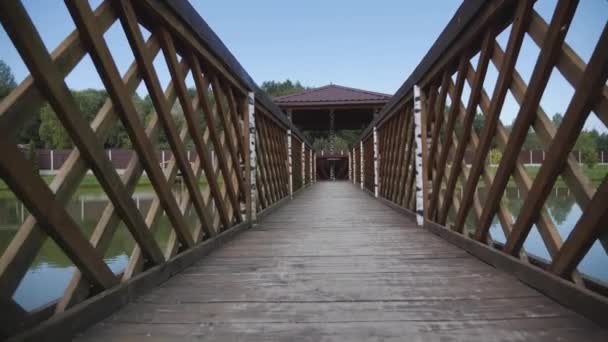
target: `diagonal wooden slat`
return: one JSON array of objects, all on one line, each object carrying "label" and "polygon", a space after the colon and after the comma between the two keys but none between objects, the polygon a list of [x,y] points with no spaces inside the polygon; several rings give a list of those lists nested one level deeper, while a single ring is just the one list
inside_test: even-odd
[{"label": "diagonal wooden slat", "polygon": [[[178,98],[184,113],[190,135],[194,143],[196,150],[204,169],[207,181],[214,198],[220,198],[219,189],[217,183],[217,177],[212,167],[208,147],[203,143],[201,132],[191,103],[188,99],[189,97],[184,80],[185,78],[178,66],[177,57],[177,53],[171,35],[164,29],[159,27],[158,32],[159,40],[172,78],[175,83]],[[195,207],[202,223],[206,234],[213,236],[217,233],[212,226],[212,221],[210,213],[200,204]],[[225,206],[219,208],[223,223],[225,228],[230,227],[230,221]]]},{"label": "diagonal wooden slat", "polygon": [[[33,260],[47,238],[43,230],[36,226],[36,220],[30,215],[21,226],[0,260],[0,293],[13,293]],[[85,161],[81,156],[78,150],[74,148],[49,186],[54,193],[56,200],[65,205],[77,188],[88,169]],[[99,140],[105,140],[112,126],[116,123],[118,119],[113,110],[113,105],[110,99],[107,99],[93,120],[91,126]],[[129,91],[134,91],[141,80],[138,74],[136,64],[132,64],[123,79]],[[152,36],[147,42],[146,47],[151,55],[156,55],[160,48]]]},{"label": "diagonal wooden slat", "polygon": [[[209,103],[207,95],[208,84],[204,78],[198,59],[194,54],[190,54],[189,59],[193,69],[192,73],[196,88],[199,95],[204,113],[209,113],[209,115],[204,115],[213,145],[215,146],[219,146],[219,139],[216,130],[217,126]],[[226,181],[227,192],[233,208],[239,208],[237,192],[230,182]],[[227,180],[229,179],[228,164],[224,153],[217,153],[218,161],[222,175]],[[238,177],[239,181],[239,188],[244,188],[244,184],[242,184],[242,177]],[[240,223],[240,214],[235,210],[234,215]],[[224,205],[221,203],[215,203],[219,206]]]},{"label": "diagonal wooden slat", "polygon": [[31,72],[36,83],[47,98],[52,107],[76,146],[82,154],[108,196],[118,209],[121,217],[131,232],[136,241],[141,245],[149,259],[155,263],[164,261],[162,254],[152,236],[148,233],[144,222],[133,201],[128,195],[121,183],[118,175],[105,154],[102,145],[96,138],[93,131],[82,115],[76,110],[77,106],[67,86],[54,65],[42,41],[25,10],[19,2],[1,2],[0,7],[2,24]]},{"label": "diagonal wooden slat", "polygon": [[0,160],[0,176],[9,187],[34,216],[43,230],[54,240],[70,259],[94,285],[102,289],[110,288],[118,283],[117,279],[98,253],[93,248],[88,242],[78,226],[60,203],[55,200],[53,194],[40,177],[34,173],[34,168],[17,147],[9,142],[4,138],[0,138],[0,149],[2,153]]},{"label": "diagonal wooden slat", "polygon": [[[83,39],[86,43],[95,66],[111,98],[134,147],[151,182],[166,212],[169,219],[177,233],[182,244],[187,247],[191,247],[194,242],[169,186],[160,167],[158,159],[147,136],[139,118],[130,94],[126,90],[108,47],[92,19],[92,12],[88,3],[76,0],[66,0],[66,4],[80,31]],[[141,70],[145,82],[152,91],[151,96],[161,118],[169,119],[160,121],[167,124],[170,120],[167,106],[161,107],[160,99],[165,98],[160,87],[154,88],[150,73],[151,63],[144,64],[142,58],[137,61],[142,64]],[[185,159],[185,151],[179,149],[180,144],[175,141],[175,129],[171,130],[172,126],[166,125],[168,137],[178,149],[173,151],[178,154],[178,160]],[[140,47],[139,51],[143,52],[143,38],[139,41]]]},{"label": "diagonal wooden slat", "polygon": [[606,203],[608,203],[608,178],[605,178],[598,188],[593,198],[583,210],[583,213],[564,243],[558,254],[554,258],[549,270],[554,273],[562,277],[569,277],[594,243],[601,235],[606,234],[606,229],[608,226],[608,212],[606,209]]},{"label": "diagonal wooden slat", "polygon": [[[5,98],[0,103],[0,136],[10,136],[12,139],[20,131],[14,127],[21,127],[35,115],[45,103],[45,99],[37,88],[31,75],[29,75]],[[80,41],[79,37],[78,30],[74,30],[59,44],[51,54],[51,57],[60,74],[64,77],[68,75],[84,57],[86,53]],[[108,1],[104,1],[95,11],[94,16],[99,28],[101,32],[106,32],[117,19],[111,5]]]},{"label": "diagonal wooden slat", "polygon": [[[453,196],[457,178],[459,177],[462,169],[459,161],[464,159],[468,140],[471,134],[473,122],[481,95],[482,89],[489,63],[495,37],[494,31],[490,29],[485,34],[480,52],[480,55],[471,89],[465,114],[461,124],[463,130],[461,134],[463,138],[456,148],[455,154],[446,189],[446,195],[449,199]],[[439,212],[438,223],[445,225],[449,208],[449,202],[446,202],[441,208]]]},{"label": "diagonal wooden slat", "polygon": [[473,193],[480,176],[495,133],[499,118],[511,80],[517,57],[521,48],[526,27],[527,27],[532,9],[533,1],[521,1],[518,6],[513,23],[513,27],[511,31],[507,45],[507,50],[506,57],[500,65],[498,79],[493,93],[490,107],[482,129],[480,147],[475,154],[470,171],[470,176],[464,188],[462,204],[455,221],[454,228],[457,231],[462,232],[466,213],[470,207]]},{"label": "diagonal wooden slat", "polygon": [[507,253],[517,253],[523,244],[535,220],[536,216],[549,194],[566,161],[568,154],[563,152],[572,149],[585,122],[599,96],[601,96],[601,91],[608,78],[608,34],[608,25],[606,25],[592,55],[582,78],[564,115],[564,119],[560,125],[554,138],[546,153],[546,157],[532,185],[529,196],[527,197],[515,223],[514,227],[505,247]]},{"label": "diagonal wooden slat", "polygon": [[[433,180],[433,193],[439,193],[441,182],[445,171],[448,153],[451,147],[451,136],[450,132],[454,129],[458,106],[452,106],[448,115],[448,120],[445,129],[448,134],[442,148],[437,167],[438,172],[436,176]],[[463,56],[459,59],[454,98],[460,99],[464,84],[466,73],[467,57]],[[430,214],[431,216],[435,215],[435,210],[439,205],[437,201],[438,197],[433,197],[430,203],[429,208]]]},{"label": "diagonal wooden slat", "polygon": [[514,122],[510,133],[508,142],[495,176],[495,180],[491,187],[476,235],[483,241],[486,235],[500,199],[508,182],[509,177],[513,170],[520,151],[530,126],[534,120],[539,103],[559,54],[563,42],[576,8],[577,1],[567,0],[560,0],[557,5],[552,19],[550,27],[532,74],[529,86]]}]

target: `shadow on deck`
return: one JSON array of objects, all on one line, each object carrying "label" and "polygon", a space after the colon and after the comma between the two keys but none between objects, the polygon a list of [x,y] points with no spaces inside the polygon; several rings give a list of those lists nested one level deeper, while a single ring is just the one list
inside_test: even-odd
[{"label": "shadow on deck", "polygon": [[180,339],[261,341],[328,340],[458,340],[475,341],[508,340],[546,341],[564,340],[607,341],[608,335],[600,327],[563,307],[509,275],[484,263],[425,229],[416,227],[410,220],[346,182],[324,182],[316,184],[239,236],[186,270],[78,336],[79,340],[167,340]]}]

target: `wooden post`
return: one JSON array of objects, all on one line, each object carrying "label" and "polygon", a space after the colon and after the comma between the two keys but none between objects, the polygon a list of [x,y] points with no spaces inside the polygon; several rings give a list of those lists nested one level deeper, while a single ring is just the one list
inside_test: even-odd
[{"label": "wooden post", "polygon": [[306,165],[305,158],[305,145],[304,141],[302,141],[301,146],[301,170],[302,182],[302,186],[303,188],[306,184],[305,171],[305,163]]},{"label": "wooden post", "polygon": [[361,141],[360,144],[360,186],[362,190],[364,187],[364,150],[363,141]]},{"label": "wooden post", "polygon": [[313,160],[314,154],[312,150],[312,148],[309,153],[309,158],[310,156],[309,163],[309,167],[310,171],[309,178],[310,185],[314,184],[313,183],[313,171],[314,173],[313,164]]},{"label": "wooden post", "polygon": [[248,122],[249,132],[248,136],[249,144],[247,145],[249,150],[249,163],[246,167],[246,171],[248,168],[248,175],[249,191],[246,192],[246,201],[248,221],[252,224],[256,221],[257,201],[257,185],[256,181],[257,167],[256,140],[255,102],[255,94],[249,91],[247,99],[247,110],[248,112],[245,118]]},{"label": "wooden post", "polygon": [[352,180],[352,176],[351,174],[352,170],[352,166],[351,164],[352,162],[351,157],[351,153],[349,150],[348,155],[348,179],[349,181]]},{"label": "wooden post", "polygon": [[292,163],[292,134],[291,129],[287,129],[287,138],[288,160],[288,171],[289,195],[292,200],[293,198],[293,184]]},{"label": "wooden post", "polygon": [[416,216],[418,225],[422,226],[424,222],[423,199],[422,184],[423,180],[422,165],[422,142],[421,131],[422,133],[421,124],[421,94],[419,86],[414,86],[414,120],[415,126],[414,137],[416,149],[415,155],[416,197]]},{"label": "wooden post", "polygon": [[374,159],[373,163],[374,171],[374,194],[376,198],[378,197],[379,193],[379,182],[378,165],[379,167],[378,158],[378,141],[377,128],[375,125],[373,128],[373,153]]},{"label": "wooden post", "polygon": [[357,166],[356,163],[356,151],[354,147],[353,146],[352,157],[353,166],[352,169],[352,180],[353,184],[356,184],[356,171],[355,171]]},{"label": "wooden post", "polygon": [[317,164],[316,159],[316,152],[314,152],[313,155],[313,172],[312,170],[313,178],[313,182],[316,183],[316,179],[317,175],[316,173],[317,167],[316,169]]}]

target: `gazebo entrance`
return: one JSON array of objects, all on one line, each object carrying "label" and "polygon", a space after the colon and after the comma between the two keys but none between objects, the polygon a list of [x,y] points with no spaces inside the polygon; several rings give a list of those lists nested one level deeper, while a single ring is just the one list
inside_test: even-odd
[{"label": "gazebo entrance", "polygon": [[[388,101],[391,95],[332,84],[304,91],[299,93],[276,97],[273,100],[287,115],[294,125],[314,141],[318,139],[325,139],[328,143],[317,150],[316,159],[316,172],[318,179],[324,180],[348,179],[348,146],[336,146],[336,133],[347,131],[357,139],[359,132],[369,125],[380,110]],[[355,142],[345,139],[348,144]]]}]

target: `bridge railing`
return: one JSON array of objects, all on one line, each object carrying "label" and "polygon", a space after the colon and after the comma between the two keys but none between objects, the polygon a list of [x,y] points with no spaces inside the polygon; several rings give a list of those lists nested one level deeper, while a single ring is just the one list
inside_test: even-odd
[{"label": "bridge railing", "polygon": [[[585,21],[585,17],[577,13],[578,1],[558,0],[554,10],[543,18],[536,7],[548,5],[538,1],[495,1],[466,1],[418,67],[364,133],[351,152],[353,182],[372,192],[378,187],[377,196],[415,215],[424,215],[424,225],[490,262],[511,270],[520,278],[565,304],[598,320],[607,313],[608,280],[605,273],[590,274],[580,269],[581,261],[587,257],[605,269],[608,249],[608,177],[604,174],[593,179],[572,153],[586,123],[590,122],[603,131],[608,123],[608,29],[605,21],[589,31],[598,32],[598,37],[584,36],[590,54],[584,60],[570,44],[573,40],[580,48],[580,37],[567,35],[574,19]],[[546,205],[552,188],[559,185],[569,188],[581,213],[569,227],[558,226]],[[524,166],[518,157],[531,131],[544,146],[545,157],[538,170],[532,172]],[[558,109],[564,115],[561,123],[552,121],[542,106],[556,108],[555,102],[565,104]],[[514,186],[524,198],[519,208],[510,204],[506,190]],[[527,249],[532,240],[537,240],[547,255],[530,254]],[[500,151],[497,165],[493,165],[489,153],[492,148]],[[421,104],[420,122],[416,120],[415,103],[418,99]],[[371,142],[375,130],[378,135],[377,154]],[[417,146],[422,158],[422,168],[416,168]],[[464,162],[466,153],[474,156],[470,165]],[[419,142],[415,133],[417,128],[421,131]],[[418,187],[415,180],[419,174],[421,179]],[[416,86],[420,88],[420,95],[415,95]],[[374,158],[380,162],[374,169]]]},{"label": "bridge railing", "polygon": [[[110,313],[140,291],[159,283],[195,260],[234,231],[250,226],[256,215],[290,195],[288,183],[293,182],[293,192],[312,182],[313,154],[311,146],[258,87],[187,1],[105,1],[93,11],[86,1],[70,0],[65,4],[77,28],[53,52],[48,51],[29,13],[20,1],[0,1],[0,22],[31,74],[0,103],[0,177],[30,212],[0,257],[0,338],[14,335],[38,325],[39,329],[51,326],[63,336]],[[16,135],[48,102],[75,147],[48,186],[16,143]],[[62,297],[34,310],[26,310],[13,297],[49,237],[76,267]],[[91,59],[109,96],[90,123],[82,115],[65,79],[85,57]],[[69,214],[66,207],[90,169],[109,201],[89,237]],[[124,126],[134,150],[123,174],[119,176],[103,148],[112,128],[120,123]],[[127,228],[135,242],[124,270],[112,271],[104,257],[120,224]],[[125,74],[121,76],[104,35],[115,24],[121,27],[134,58]],[[141,213],[132,196],[144,172],[156,196],[146,213]],[[144,85],[154,106],[145,123],[139,116],[131,98]],[[165,135],[172,152],[165,168],[161,168],[154,145],[160,134]],[[164,246],[155,238],[162,215],[169,219],[170,235]],[[156,61],[162,54],[171,80],[163,90]],[[291,166],[287,166],[288,135],[295,155]],[[194,146],[195,162],[191,163],[186,148],[187,143]],[[178,119],[171,110],[178,103],[183,113]],[[196,214],[193,222],[185,217],[192,208]],[[184,186],[181,191],[173,187],[178,178]],[[190,90],[186,84],[187,74],[194,80]]]}]

